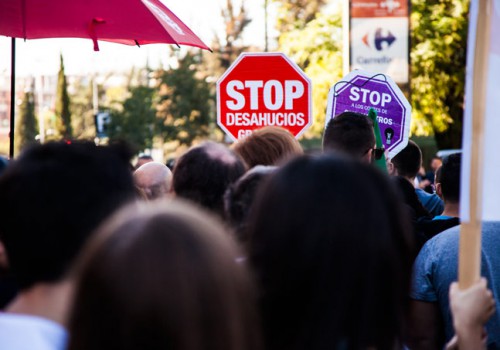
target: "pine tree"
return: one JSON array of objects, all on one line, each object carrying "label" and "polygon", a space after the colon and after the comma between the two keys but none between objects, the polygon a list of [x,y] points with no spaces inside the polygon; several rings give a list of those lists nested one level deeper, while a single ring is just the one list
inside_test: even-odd
[{"label": "pine tree", "polygon": [[111,141],[118,140],[124,140],[128,142],[135,151],[141,151],[147,148],[151,148],[153,143],[155,117],[156,113],[153,104],[155,89],[142,85],[129,88],[130,96],[124,101],[122,110],[111,110],[111,123],[108,128],[108,136]]},{"label": "pine tree", "polygon": [[165,141],[177,141],[185,145],[191,145],[195,139],[207,137],[209,133],[210,113],[211,104],[213,102],[209,86],[205,79],[201,76],[197,70],[199,63],[199,56],[188,53],[180,59],[178,68],[165,71],[158,72],[160,84],[159,89],[159,101],[157,107],[158,128],[159,132]]},{"label": "pine tree", "polygon": [[72,136],[71,115],[70,108],[70,100],[69,95],[67,89],[67,83],[64,68],[63,58],[61,53],[60,58],[60,69],[58,74],[58,78],[56,98],[55,112],[56,118],[56,131],[59,137],[66,139],[70,139]]},{"label": "pine tree", "polygon": [[15,143],[16,153],[20,152],[26,147],[35,143],[36,143],[36,137],[38,134],[38,127],[37,120],[35,114],[35,110],[34,95],[32,91],[27,91],[24,95],[22,103],[20,107],[20,111],[19,115],[17,119],[16,128]]},{"label": "pine tree", "polygon": [[71,116],[73,138],[80,139],[93,140],[96,136],[95,131],[95,127],[93,105],[93,80],[87,81],[83,78],[79,78],[74,85],[74,92],[71,96],[71,104],[72,118]]}]

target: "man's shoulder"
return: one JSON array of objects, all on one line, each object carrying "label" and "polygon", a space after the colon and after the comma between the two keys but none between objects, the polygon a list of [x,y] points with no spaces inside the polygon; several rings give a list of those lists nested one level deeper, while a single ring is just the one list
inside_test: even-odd
[{"label": "man's shoulder", "polygon": [[459,239],[460,231],[460,225],[454,226],[441,232],[430,239],[423,247],[430,251],[440,252],[449,252],[451,247],[458,243]]},{"label": "man's shoulder", "polygon": [[[438,234],[427,241],[421,250],[417,259],[421,263],[425,262],[428,263],[432,262],[440,264],[440,268],[447,268],[454,265],[458,259],[458,254],[460,234],[460,225],[457,225],[446,230]],[[487,256],[491,252],[496,253],[500,245],[500,222],[484,222],[482,225],[482,254]]]},{"label": "man's shoulder", "polygon": [[413,285],[410,295],[412,299],[428,302],[440,302],[443,295],[446,295],[449,281],[456,280],[456,273],[459,237],[459,230],[456,226],[438,234],[426,242],[420,251],[414,263],[413,270]]},{"label": "man's shoulder", "polygon": [[25,350],[61,350],[65,349],[67,340],[67,332],[62,326],[52,321],[39,317],[0,312],[0,344],[2,344],[2,348],[8,349]]}]

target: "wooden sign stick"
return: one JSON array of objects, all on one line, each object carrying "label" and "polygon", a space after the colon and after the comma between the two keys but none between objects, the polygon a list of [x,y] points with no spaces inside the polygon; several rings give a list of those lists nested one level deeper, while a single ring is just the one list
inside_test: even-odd
[{"label": "wooden sign stick", "polygon": [[478,12],[474,58],[473,73],[472,126],[470,182],[470,221],[461,224],[460,233],[459,260],[459,269],[458,273],[459,287],[464,290],[480,279],[481,256],[482,198],[483,143],[486,106],[488,60],[489,56],[492,5],[492,0],[478,0]]}]

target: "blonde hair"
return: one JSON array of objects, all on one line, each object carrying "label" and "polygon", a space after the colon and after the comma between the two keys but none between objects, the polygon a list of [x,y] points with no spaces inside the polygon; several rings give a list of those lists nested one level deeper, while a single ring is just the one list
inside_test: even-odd
[{"label": "blonde hair", "polygon": [[268,126],[257,130],[245,138],[236,143],[233,147],[234,152],[236,153],[245,161],[249,168],[259,165],[276,165],[281,161],[303,154],[303,150],[300,144],[288,130],[274,126]]}]

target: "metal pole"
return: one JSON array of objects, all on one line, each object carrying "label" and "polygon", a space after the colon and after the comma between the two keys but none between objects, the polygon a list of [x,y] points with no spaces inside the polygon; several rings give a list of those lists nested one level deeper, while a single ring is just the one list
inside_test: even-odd
[{"label": "metal pole", "polygon": [[9,158],[13,160],[14,154],[14,141],[15,119],[15,62],[15,39],[13,36],[11,39],[11,98],[10,109],[11,107],[10,114],[10,134],[9,132],[10,141]]},{"label": "metal pole", "polygon": [[38,107],[39,129],[39,140],[42,145],[45,141],[45,133],[44,110],[44,86],[43,81],[44,79],[41,72],[38,75],[37,79],[38,103]]},{"label": "metal pole", "polygon": [[264,22],[265,20],[265,52],[268,52],[268,0],[265,0],[264,3],[265,17]]}]

